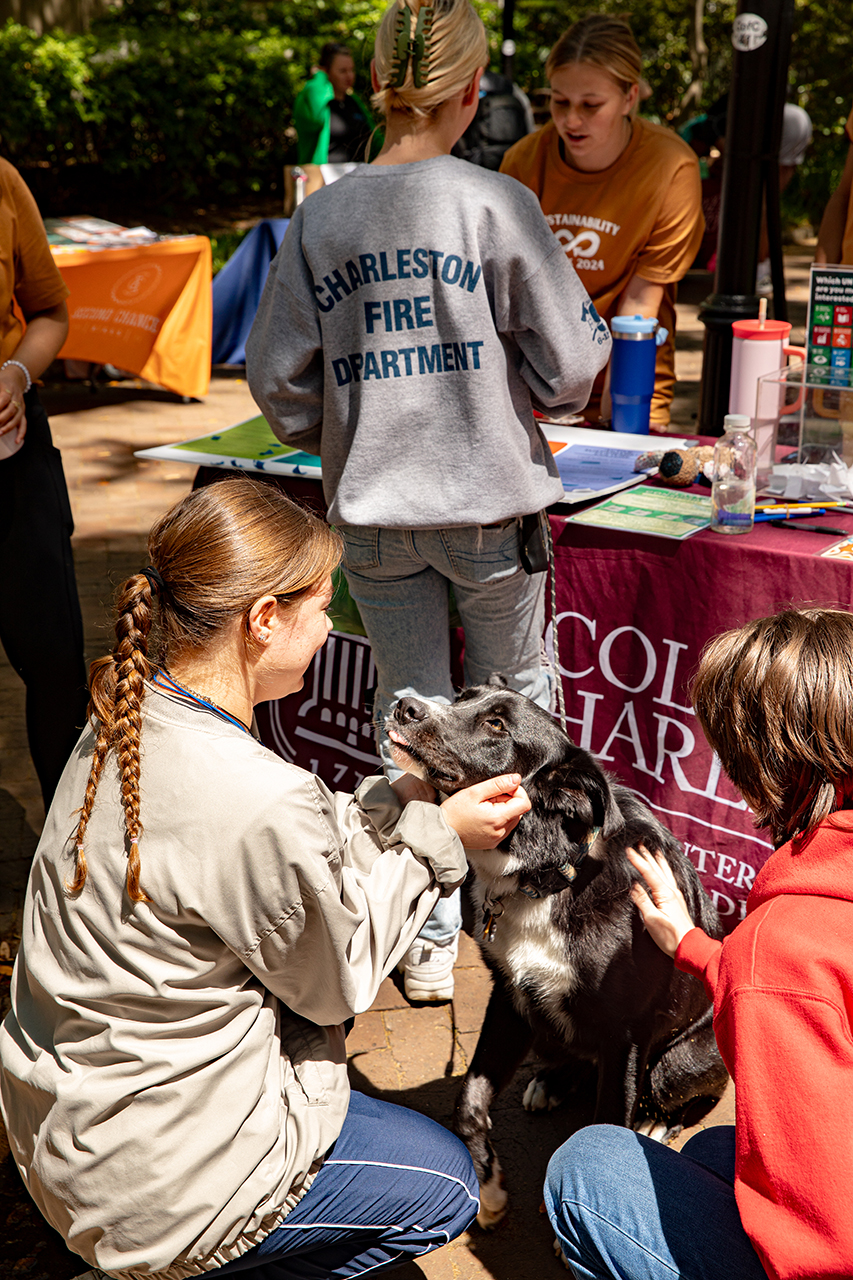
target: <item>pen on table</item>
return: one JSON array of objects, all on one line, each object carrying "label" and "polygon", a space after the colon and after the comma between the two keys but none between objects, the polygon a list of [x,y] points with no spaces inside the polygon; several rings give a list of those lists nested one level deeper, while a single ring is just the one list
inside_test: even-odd
[{"label": "pen on table", "polygon": [[824,508],[818,507],[788,511],[784,513],[775,514],[769,511],[757,512],[754,517],[755,522],[765,521],[774,523],[799,519],[806,516],[818,516],[826,513]]},{"label": "pen on table", "polygon": [[818,501],[806,502],[785,502],[778,500],[770,503],[756,503],[755,510],[759,512],[767,511],[781,513],[785,511],[814,511],[818,509],[826,509],[853,510],[849,503],[832,501],[822,502]]},{"label": "pen on table", "polygon": [[853,537],[850,531],[834,527],[814,525],[796,524],[791,524],[788,519],[773,519],[769,522],[774,527],[791,529],[789,531],[806,532],[835,535],[846,537]]}]

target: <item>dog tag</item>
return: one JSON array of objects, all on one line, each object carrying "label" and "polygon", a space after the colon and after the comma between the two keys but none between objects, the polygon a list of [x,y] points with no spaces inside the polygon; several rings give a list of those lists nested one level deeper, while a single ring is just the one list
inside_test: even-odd
[{"label": "dog tag", "polygon": [[483,923],[482,940],[492,942],[496,931],[497,921],[503,913],[503,906],[499,901],[491,904],[484,902],[483,911]]}]

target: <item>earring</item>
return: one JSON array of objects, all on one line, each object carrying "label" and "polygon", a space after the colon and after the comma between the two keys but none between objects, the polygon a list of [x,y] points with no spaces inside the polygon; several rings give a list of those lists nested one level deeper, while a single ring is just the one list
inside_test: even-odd
[{"label": "earring", "polygon": [[269,638],[269,630],[264,629],[259,632],[259,638],[262,642],[266,642]]}]

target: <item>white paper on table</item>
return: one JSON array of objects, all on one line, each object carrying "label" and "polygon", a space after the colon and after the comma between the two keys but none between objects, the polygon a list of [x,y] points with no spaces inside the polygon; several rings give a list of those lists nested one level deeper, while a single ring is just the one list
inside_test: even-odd
[{"label": "white paper on table", "polygon": [[[576,504],[607,495],[638,484],[655,472],[655,468],[640,472],[633,471],[634,462],[641,454],[685,447],[689,442],[677,437],[664,437],[635,433],[621,433],[549,423],[540,424],[549,442],[572,448],[574,455],[570,461],[563,450],[555,452],[555,463],[567,473],[562,476],[565,492],[558,505]],[[597,469],[601,479],[594,485],[584,485],[582,481],[595,475]]]},{"label": "white paper on table", "polygon": [[853,471],[834,454],[832,463],[796,463],[778,464],[773,467],[770,479],[764,489],[771,495],[789,501],[853,501]]}]

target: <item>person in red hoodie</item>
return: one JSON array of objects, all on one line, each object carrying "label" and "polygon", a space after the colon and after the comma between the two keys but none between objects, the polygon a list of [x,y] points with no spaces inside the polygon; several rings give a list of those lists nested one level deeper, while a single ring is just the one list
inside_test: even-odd
[{"label": "person in red hoodie", "polygon": [[665,859],[641,848],[627,853],[639,876],[632,893],[646,929],[680,969],[701,979],[714,1003],[714,1026],[719,1048],[735,1083],[736,1124],[700,1130],[679,1153],[627,1129],[594,1125],[575,1134],[553,1155],[545,1187],[546,1205],[567,1263],[576,1277],[651,1280],[676,1276],[696,1280],[849,1280],[853,1275],[853,1223],[849,1191],[853,1170],[853,1132],[848,1121],[853,1071],[853,613],[822,609],[789,609],[715,638],[702,655],[692,695],[699,722],[728,775],[753,810],[757,826],[771,831],[775,850],[760,871],[748,899],[746,917],[721,944],[695,927]]}]

